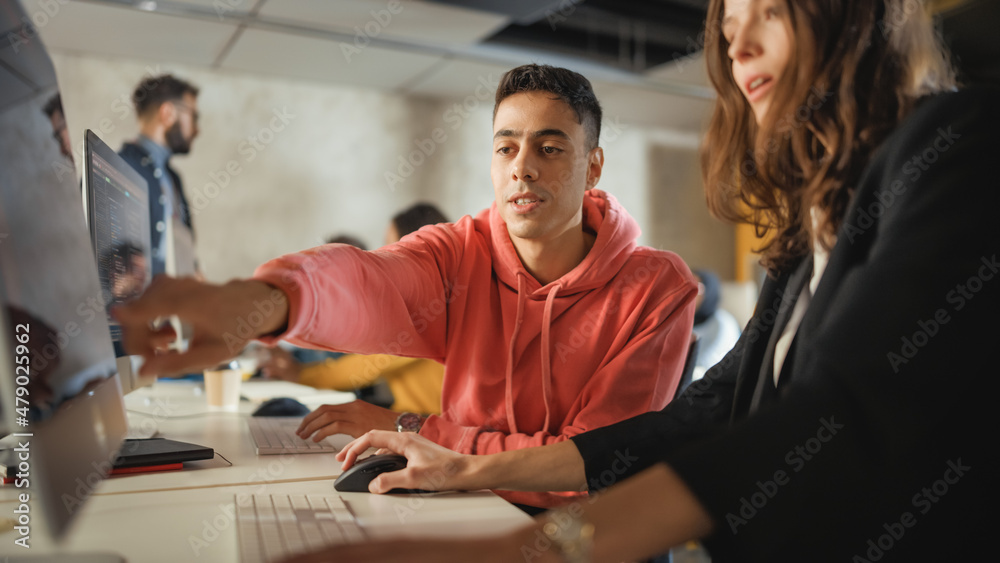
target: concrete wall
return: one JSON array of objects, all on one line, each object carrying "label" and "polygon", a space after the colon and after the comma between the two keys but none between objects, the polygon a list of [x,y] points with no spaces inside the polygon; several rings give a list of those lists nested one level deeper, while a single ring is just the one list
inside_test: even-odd
[{"label": "concrete wall", "polygon": [[692,269],[711,269],[722,279],[733,279],[734,273],[735,231],[733,226],[725,224],[712,217],[708,211],[702,188],[697,148],[680,144],[664,144],[653,142],[649,144],[650,188],[649,194],[651,206],[655,211],[649,222],[652,237],[656,240],[669,242],[669,248],[680,255]]}]

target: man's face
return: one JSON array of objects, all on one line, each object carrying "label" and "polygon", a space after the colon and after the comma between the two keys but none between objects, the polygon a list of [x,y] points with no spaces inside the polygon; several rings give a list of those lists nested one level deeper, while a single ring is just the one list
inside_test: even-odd
[{"label": "man's face", "polygon": [[176,110],[174,123],[166,130],[166,139],[168,148],[175,154],[187,154],[190,150],[192,141],[198,135],[198,113],[196,96],[186,92],[180,101],[171,102]]},{"label": "man's face", "polygon": [[51,114],[50,119],[54,137],[59,145],[60,153],[71,160],[73,159],[71,143],[65,118],[61,111],[57,110]]},{"label": "man's face", "polygon": [[595,186],[599,180],[603,158],[600,147],[588,151],[585,128],[578,122],[576,113],[567,103],[547,92],[522,92],[504,99],[498,108],[494,122],[494,137],[491,173],[497,206],[512,239],[522,239],[542,242],[553,240],[573,229],[579,229],[582,222],[582,204],[585,191]]}]

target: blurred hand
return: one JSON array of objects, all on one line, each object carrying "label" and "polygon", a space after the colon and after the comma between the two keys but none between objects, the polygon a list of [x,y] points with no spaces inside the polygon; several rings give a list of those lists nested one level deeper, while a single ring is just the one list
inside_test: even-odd
[{"label": "blurred hand", "polygon": [[[288,310],[287,298],[283,292],[259,281],[239,280],[220,285],[206,283],[190,278],[177,279],[158,275],[140,297],[112,310],[113,317],[121,323],[123,331],[123,345],[127,353],[142,356],[145,361],[141,371],[142,375],[175,375],[214,367],[240,353],[250,339],[276,331],[287,324]],[[168,323],[158,328],[153,325],[174,315],[192,327],[192,335],[187,352],[181,353],[166,349],[177,337]]]},{"label": "blurred hand", "polygon": [[268,348],[269,358],[260,365],[263,375],[267,377],[293,382],[298,382],[303,364],[297,361],[291,353],[279,347]]},{"label": "blurred hand", "polygon": [[317,442],[328,436],[336,434],[347,434],[356,438],[371,430],[395,430],[395,423],[398,413],[360,400],[349,403],[336,405],[322,405],[304,417],[296,434],[303,439],[307,439],[311,436]]},{"label": "blurred hand", "polygon": [[466,474],[468,456],[450,450],[412,432],[403,432],[371,431],[353,441],[337,454],[337,460],[343,462],[343,470],[349,469],[362,454],[370,448],[377,448],[380,454],[385,451],[397,453],[407,458],[407,467],[401,470],[382,474],[374,479],[369,486],[370,493],[383,493],[396,488],[432,490],[464,490],[481,487],[473,486]]}]

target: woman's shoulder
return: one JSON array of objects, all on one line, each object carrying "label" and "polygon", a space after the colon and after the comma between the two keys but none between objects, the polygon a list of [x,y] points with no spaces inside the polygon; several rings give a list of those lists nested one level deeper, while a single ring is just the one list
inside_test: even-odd
[{"label": "woman's shoulder", "polygon": [[942,111],[948,109],[959,111],[973,109],[969,106],[996,106],[1000,98],[1000,86],[986,85],[979,84],[933,94],[925,96],[918,102],[917,110]]},{"label": "woman's shoulder", "polygon": [[972,86],[966,88],[929,95],[921,99],[909,116],[902,121],[900,128],[903,132],[913,134],[925,130],[940,134],[939,128],[943,128],[946,133],[948,127],[959,127],[980,129],[986,127],[996,127],[1000,117],[1000,88],[989,86]]},{"label": "woman's shoulder", "polygon": [[956,146],[964,151],[973,148],[980,150],[983,143],[990,143],[1000,129],[1000,88],[985,86],[975,86],[955,91],[944,92],[924,97],[910,113],[888,137],[877,152],[873,163],[877,169],[880,165],[893,169],[918,167],[922,169]]}]

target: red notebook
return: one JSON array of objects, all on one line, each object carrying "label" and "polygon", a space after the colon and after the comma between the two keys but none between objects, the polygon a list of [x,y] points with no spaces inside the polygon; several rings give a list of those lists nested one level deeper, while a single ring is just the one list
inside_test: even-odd
[{"label": "red notebook", "polygon": [[183,467],[183,463],[173,463],[169,464],[165,464],[149,466],[121,467],[112,468],[109,475],[114,475],[151,472],[164,471],[182,469]]}]

